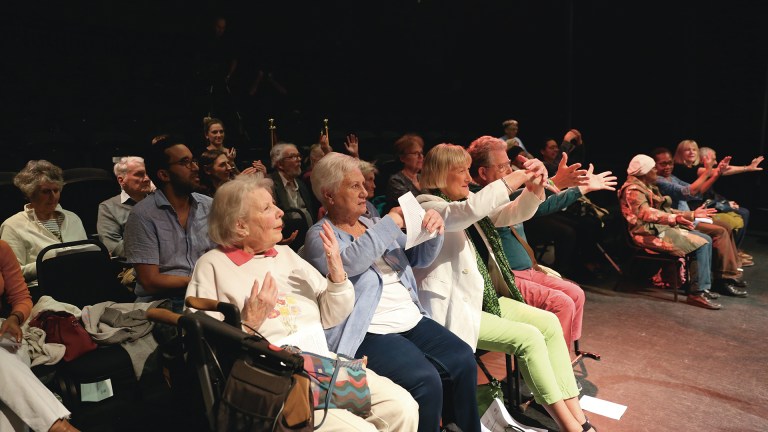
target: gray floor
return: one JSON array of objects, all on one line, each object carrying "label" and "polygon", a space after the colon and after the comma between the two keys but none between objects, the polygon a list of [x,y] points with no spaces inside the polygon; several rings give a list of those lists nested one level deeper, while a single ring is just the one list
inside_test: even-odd
[{"label": "gray floor", "polygon": [[[587,295],[582,342],[583,349],[600,353],[603,361],[584,360],[584,369],[576,368],[585,394],[629,406],[622,418],[618,420],[591,414],[591,421],[601,431],[768,431],[768,293],[768,245],[765,236],[752,235],[745,240],[744,248],[754,256],[756,265],[745,269],[744,279],[750,283],[748,299],[721,297],[722,310],[712,311],[686,305],[682,295],[679,303],[673,303],[671,291],[653,289],[641,281],[625,283],[620,293],[612,290],[613,278],[609,278],[594,286],[586,286]],[[554,431],[554,423],[533,406],[524,414]]]}]

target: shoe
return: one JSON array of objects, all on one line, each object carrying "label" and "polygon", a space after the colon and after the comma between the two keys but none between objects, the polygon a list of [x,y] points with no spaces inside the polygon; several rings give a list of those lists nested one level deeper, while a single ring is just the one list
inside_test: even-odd
[{"label": "shoe", "polygon": [[743,259],[750,260],[750,261],[753,260],[753,256],[743,251],[738,251],[738,256]]},{"label": "shoe", "polygon": [[721,279],[722,282],[731,284],[736,287],[741,288],[746,288],[748,285],[747,281],[746,281],[742,279],[728,278],[725,278]]},{"label": "shoe", "polygon": [[709,290],[704,290],[703,293],[704,296],[708,299],[712,300],[716,299],[720,297],[720,294],[717,293]]},{"label": "shoe", "polygon": [[716,282],[713,286],[714,289],[722,294],[737,297],[746,297],[748,294],[746,290],[742,290],[734,284],[730,282],[731,280],[727,279],[723,279]]},{"label": "shoe", "polygon": [[719,303],[715,303],[706,298],[703,294],[689,294],[687,297],[686,302],[691,305],[704,308],[706,309],[717,310],[721,308],[721,306]]},{"label": "shoe", "polygon": [[754,264],[753,260],[743,259],[742,257],[741,267],[749,267],[754,266]]}]

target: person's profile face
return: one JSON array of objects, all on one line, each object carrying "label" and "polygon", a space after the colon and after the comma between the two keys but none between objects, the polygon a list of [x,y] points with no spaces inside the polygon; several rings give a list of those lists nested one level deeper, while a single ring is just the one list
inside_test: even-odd
[{"label": "person's profile face", "polygon": [[190,193],[200,189],[199,165],[186,145],[182,144],[178,144],[172,146],[165,150],[165,153],[168,157],[168,165],[169,181],[179,192],[183,193],[187,192]]},{"label": "person's profile face", "polygon": [[347,173],[339,186],[337,191],[331,195],[332,202],[329,206],[338,214],[358,217],[366,212],[366,200],[367,194],[365,186],[365,179],[360,170],[356,169]]},{"label": "person's profile face", "polygon": [[233,171],[233,167],[225,154],[220,154],[216,159],[211,166],[209,174],[213,177],[217,178],[219,181],[224,182],[230,180]]},{"label": "person's profile face", "polygon": [[124,176],[120,177],[118,180],[123,190],[130,195],[141,194],[145,194],[151,192],[151,182],[146,172],[145,165],[139,162],[129,162],[127,171]]},{"label": "person's profile face", "polygon": [[515,138],[518,132],[518,124],[516,123],[509,123],[505,128],[505,134],[506,134],[508,138]]},{"label": "person's profile face", "polygon": [[470,164],[458,166],[453,167],[448,170],[445,185],[441,190],[446,196],[452,200],[457,200],[465,198],[469,196],[469,184],[472,180],[469,169]]},{"label": "person's profile face", "polygon": [[372,172],[364,176],[365,179],[364,184],[365,189],[369,198],[371,198],[375,196],[374,192],[375,190],[375,174]]}]

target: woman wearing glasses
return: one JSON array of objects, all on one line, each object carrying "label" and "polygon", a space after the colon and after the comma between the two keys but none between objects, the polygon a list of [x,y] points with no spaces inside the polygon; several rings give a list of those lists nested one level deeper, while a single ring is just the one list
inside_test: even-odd
[{"label": "woman wearing glasses", "polygon": [[421,188],[419,180],[419,174],[422,168],[423,160],[424,141],[419,135],[413,134],[405,134],[394,143],[395,152],[399,158],[403,165],[402,170],[390,177],[388,183],[386,196],[388,208],[399,206],[398,202],[398,198],[409,191],[416,195],[420,193]]}]

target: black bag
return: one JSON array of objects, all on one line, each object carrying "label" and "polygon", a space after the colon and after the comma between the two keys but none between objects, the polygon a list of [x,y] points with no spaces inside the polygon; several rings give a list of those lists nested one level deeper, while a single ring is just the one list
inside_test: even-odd
[{"label": "black bag", "polygon": [[281,371],[268,370],[249,360],[240,358],[234,362],[219,404],[216,430],[220,432],[243,431],[255,432],[268,431],[312,431],[314,426],[314,413],[311,402],[312,396],[308,378],[306,374],[289,370]]}]

